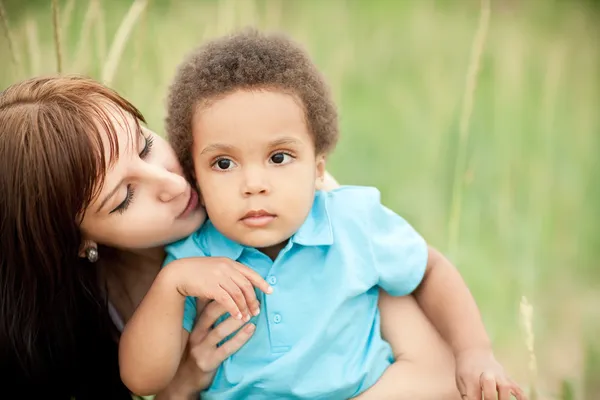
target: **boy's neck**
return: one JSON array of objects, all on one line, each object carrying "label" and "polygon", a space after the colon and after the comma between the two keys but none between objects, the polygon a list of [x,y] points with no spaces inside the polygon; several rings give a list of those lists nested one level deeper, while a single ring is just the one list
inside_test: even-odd
[{"label": "boy's neck", "polygon": [[287,244],[289,240],[290,239],[288,239],[283,242],[276,245],[263,248],[258,248],[256,249],[260,251],[266,255],[273,261],[277,258],[278,255],[281,251]]}]

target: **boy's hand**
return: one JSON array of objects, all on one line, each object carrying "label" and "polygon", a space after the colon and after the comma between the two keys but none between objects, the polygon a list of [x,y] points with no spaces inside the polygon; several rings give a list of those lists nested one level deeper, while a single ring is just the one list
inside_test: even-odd
[{"label": "boy's hand", "polygon": [[260,308],[254,289],[254,285],[266,294],[272,293],[272,289],[261,276],[250,268],[230,259],[214,257],[180,259],[173,262],[179,264],[174,268],[170,267],[176,277],[176,287],[181,295],[195,297],[203,299],[214,300],[222,305],[234,318],[248,321],[252,315],[258,315]]},{"label": "boy's hand", "polygon": [[507,377],[502,367],[495,359],[490,349],[483,349],[476,348],[463,350],[456,355],[456,377],[457,385],[463,400],[512,400],[511,394],[518,400],[527,400],[527,398],[519,386]]}]

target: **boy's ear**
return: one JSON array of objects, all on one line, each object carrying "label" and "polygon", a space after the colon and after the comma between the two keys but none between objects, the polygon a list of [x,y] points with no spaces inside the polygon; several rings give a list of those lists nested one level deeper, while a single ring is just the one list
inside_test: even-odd
[{"label": "boy's ear", "polygon": [[326,167],[326,157],[323,155],[318,155],[316,159],[316,186],[321,188],[324,182]]}]

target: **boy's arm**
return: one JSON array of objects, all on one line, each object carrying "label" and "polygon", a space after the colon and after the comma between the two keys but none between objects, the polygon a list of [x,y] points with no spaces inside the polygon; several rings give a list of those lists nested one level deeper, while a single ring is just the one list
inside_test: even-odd
[{"label": "boy's arm", "polygon": [[247,321],[254,315],[258,315],[259,305],[254,288],[255,286],[267,294],[271,293],[272,289],[264,279],[250,268],[229,259],[212,257],[184,258],[173,261],[161,270],[150,289],[127,324],[121,337],[119,347],[119,362],[122,381],[133,392],[140,395],[149,395],[157,393],[167,386],[177,371],[188,337],[187,332],[182,333],[185,300],[187,296],[212,299],[221,304],[235,319]]},{"label": "boy's arm", "polygon": [[134,393],[141,395],[150,395],[158,392],[167,386],[176,373],[189,333],[182,328],[185,298],[174,287],[168,268],[162,270],[130,320],[127,324],[120,338],[119,351],[119,359],[121,378],[125,385]]}]

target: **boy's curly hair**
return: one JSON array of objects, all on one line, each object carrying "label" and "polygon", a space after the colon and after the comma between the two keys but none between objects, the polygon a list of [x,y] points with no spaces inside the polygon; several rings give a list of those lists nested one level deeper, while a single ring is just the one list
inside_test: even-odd
[{"label": "boy's curly hair", "polygon": [[169,90],[167,110],[166,129],[170,143],[172,144],[188,178],[194,180],[194,172],[192,152],[193,137],[192,130],[192,119],[198,107],[207,106],[213,101],[238,90],[272,89],[279,90],[292,94],[300,100],[304,109],[307,126],[314,139],[316,154],[328,154],[334,147],[338,138],[338,126],[337,111],[326,82],[305,51],[286,36],[279,34],[263,34],[254,29],[247,29],[238,33],[213,40],[199,47],[184,59],[180,65]]}]

